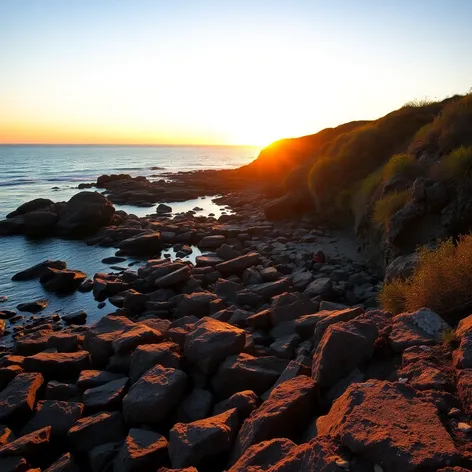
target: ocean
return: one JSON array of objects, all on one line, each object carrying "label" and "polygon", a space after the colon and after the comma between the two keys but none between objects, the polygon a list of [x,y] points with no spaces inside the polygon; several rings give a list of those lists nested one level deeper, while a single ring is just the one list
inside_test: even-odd
[{"label": "ocean", "polygon": [[[133,176],[139,175],[157,179],[161,173],[206,169],[237,168],[254,160],[260,151],[258,147],[238,146],[100,146],[70,145],[66,146],[32,145],[0,145],[0,220],[23,203],[39,197],[48,198],[54,201],[66,201],[78,191],[77,187],[79,183],[95,182],[98,175],[116,173],[127,173]],[[86,246],[85,242],[56,239],[30,240],[20,236],[0,238],[0,297],[4,296],[8,299],[0,304],[0,309],[15,309],[17,304],[45,297],[50,301],[48,307],[37,316],[53,313],[66,313],[82,309],[88,311],[88,323],[98,320],[102,316],[115,310],[110,304],[99,310],[91,293],[76,293],[62,298],[44,291],[37,280],[25,282],[14,282],[10,279],[15,273],[47,259],[65,260],[69,268],[84,271],[90,278],[98,271],[113,271],[100,260],[113,254],[117,249]],[[169,202],[175,212],[186,211],[196,206],[203,208],[201,215],[213,213],[217,216],[224,210],[208,198],[175,203]],[[154,208],[140,208],[132,206],[115,206],[140,216],[154,213]],[[196,247],[191,259],[200,253]]]}]

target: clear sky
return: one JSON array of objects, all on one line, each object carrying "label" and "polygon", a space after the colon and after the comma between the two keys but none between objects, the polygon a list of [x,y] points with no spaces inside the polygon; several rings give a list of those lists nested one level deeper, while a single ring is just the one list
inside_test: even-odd
[{"label": "clear sky", "polygon": [[457,93],[466,93],[472,86],[472,0],[94,0],[0,0],[0,143],[125,143],[266,144],[278,138],[304,135],[351,120],[377,118],[415,98],[440,98]]}]

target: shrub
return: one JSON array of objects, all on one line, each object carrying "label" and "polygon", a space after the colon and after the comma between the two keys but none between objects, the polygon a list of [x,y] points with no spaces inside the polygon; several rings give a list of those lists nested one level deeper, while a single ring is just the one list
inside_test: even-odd
[{"label": "shrub", "polygon": [[384,167],[383,172],[383,178],[387,180],[395,176],[416,177],[419,173],[419,168],[416,160],[414,156],[410,154],[403,153],[393,155]]},{"label": "shrub", "polygon": [[374,208],[373,217],[373,221],[379,225],[383,225],[387,230],[391,216],[404,206],[408,202],[410,198],[410,190],[403,190],[405,191],[388,193],[378,200],[376,202]]},{"label": "shrub", "polygon": [[466,146],[461,146],[450,153],[442,160],[439,166],[440,171],[443,176],[457,183],[460,183],[472,176],[472,146],[464,147]]},{"label": "shrub", "polygon": [[438,101],[428,98],[429,97],[426,97],[422,98],[415,98],[407,102],[402,106],[404,107],[424,107],[435,103]]},{"label": "shrub", "polygon": [[451,239],[442,242],[436,249],[424,248],[419,250],[419,261],[410,279],[405,281],[395,280],[385,285],[379,296],[379,302],[384,308],[396,313],[404,311],[413,311],[425,306],[444,316],[472,307],[472,235],[462,236],[455,247]]}]

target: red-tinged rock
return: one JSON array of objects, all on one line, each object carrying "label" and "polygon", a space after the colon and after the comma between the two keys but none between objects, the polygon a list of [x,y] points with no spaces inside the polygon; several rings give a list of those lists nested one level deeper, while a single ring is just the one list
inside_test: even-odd
[{"label": "red-tinged rock", "polygon": [[149,370],[131,387],[128,393],[123,399],[123,413],[128,424],[136,424],[145,423],[150,424],[159,422],[178,404],[182,397],[187,383],[187,376],[182,370],[167,368],[157,365]]},{"label": "red-tinged rock", "polygon": [[159,465],[166,461],[168,454],[167,448],[168,443],[164,436],[152,431],[131,428],[113,463],[113,472],[154,472]]},{"label": "red-tinged rock", "polygon": [[253,266],[259,263],[260,257],[258,253],[252,252],[220,263],[215,266],[216,270],[221,273],[226,274],[238,274],[242,273],[245,269]]},{"label": "red-tinged rock", "polygon": [[145,325],[138,325],[134,328],[124,332],[113,340],[112,345],[115,354],[124,354],[134,350],[140,345],[158,343],[164,340],[164,336],[159,332]]},{"label": "red-tinged rock", "polygon": [[397,352],[401,352],[409,347],[421,345],[431,345],[438,344],[441,340],[441,336],[442,332],[449,330],[450,326],[438,315],[428,308],[422,308],[415,312],[399,314],[393,318],[392,330],[389,336],[389,343],[392,349]]},{"label": "red-tinged rock", "polygon": [[34,355],[47,349],[49,337],[55,333],[51,330],[41,329],[41,330],[34,332],[23,337],[20,337],[15,340],[15,353],[24,356]]},{"label": "red-tinged rock", "polygon": [[293,438],[307,426],[314,412],[316,383],[308,376],[298,376],[281,384],[272,391],[268,399],[244,421],[236,440],[232,454],[232,462],[236,461],[249,447],[260,442],[278,437]]},{"label": "red-tinged rock", "polygon": [[47,378],[56,380],[67,379],[73,379],[78,377],[81,371],[90,368],[90,355],[88,351],[79,351],[72,353],[58,353],[42,352],[25,358],[24,363],[24,367],[25,371],[42,373]]},{"label": "red-tinged rock", "polygon": [[86,274],[77,270],[69,270],[65,269],[63,270],[51,268],[46,268],[41,276],[40,281],[46,291],[62,294],[73,292],[78,289],[87,278]]},{"label": "red-tinged rock", "polygon": [[216,404],[213,410],[213,415],[216,415],[233,408],[236,408],[240,420],[244,420],[259,406],[260,402],[259,398],[254,392],[250,390],[240,392],[236,393],[229,398],[220,402]]},{"label": "red-tinged rock", "polygon": [[242,353],[237,356],[230,356],[221,363],[217,372],[213,377],[211,381],[212,388],[216,393],[224,398],[244,390],[252,390],[257,394],[262,394],[274,384],[290,362],[285,359],[281,359],[271,356],[255,357],[248,354]]},{"label": "red-tinged rock", "polygon": [[469,414],[472,414],[472,369],[465,369],[458,371],[457,376],[458,377],[457,384],[457,388],[458,394],[462,404],[464,411]]},{"label": "red-tinged rock", "polygon": [[72,458],[70,453],[67,452],[54,462],[51,466],[47,468],[44,472],[80,472],[79,468]]},{"label": "red-tinged rock", "polygon": [[436,407],[419,396],[416,390],[402,384],[374,380],[364,383],[351,385],[342,396],[337,399],[326,416],[320,417],[317,422],[319,436],[330,436],[354,453],[380,465],[385,472],[428,470],[433,470],[457,463],[460,457],[451,438],[439,419]]},{"label": "red-tinged rock", "polygon": [[39,401],[34,415],[21,431],[22,436],[51,425],[51,435],[57,437],[66,436],[69,430],[82,415],[84,404],[76,402],[68,402],[51,400]]},{"label": "red-tinged rock", "polygon": [[453,364],[455,368],[461,369],[465,369],[472,368],[472,334],[468,334],[464,335],[461,339],[459,347],[453,352]]},{"label": "red-tinged rock", "polygon": [[180,369],[180,350],[179,345],[172,342],[162,342],[164,343],[142,345],[137,347],[131,356],[130,369],[130,380],[133,385],[146,371],[159,364],[166,368]]},{"label": "red-tinged rock", "polygon": [[118,246],[123,254],[139,256],[156,256],[160,254],[163,248],[159,230],[158,232],[146,233],[137,235],[122,241]]},{"label": "red-tinged rock", "polygon": [[2,446],[6,444],[15,440],[15,436],[14,434],[8,427],[4,426],[0,426],[0,446]]},{"label": "red-tinged rock", "polygon": [[132,329],[137,325],[124,316],[117,316],[109,315],[102,318],[86,332],[83,345],[84,349],[90,352],[92,363],[99,366],[105,365],[107,361],[114,353],[112,345],[113,340],[120,336],[125,331]]},{"label": "red-tinged rock", "polygon": [[312,378],[321,386],[327,388],[331,387],[361,363],[371,358],[374,352],[374,344],[377,337],[377,329],[375,324],[357,322],[355,319],[348,322],[340,322],[330,325],[327,329],[313,356],[312,371]]},{"label": "red-tinged rock", "polygon": [[359,307],[349,308],[342,310],[338,310],[332,311],[324,310],[315,314],[321,318],[316,324],[314,333],[315,341],[315,346],[320,342],[324,334],[328,328],[330,326],[337,323],[350,321],[363,313],[363,309]]},{"label": "red-tinged rock", "polygon": [[206,317],[194,324],[193,329],[186,337],[184,350],[186,358],[200,369],[204,374],[210,374],[214,372],[220,363],[227,357],[231,355],[237,354],[244,349],[246,337],[245,331],[234,327],[229,324]]},{"label": "red-tinged rock", "polygon": [[232,409],[221,414],[191,423],[176,423],[169,433],[169,452],[172,465],[175,468],[193,466],[197,466],[206,461],[211,460],[212,457],[230,450],[239,423],[236,409]]},{"label": "red-tinged rock", "polygon": [[6,444],[0,448],[0,457],[15,456],[24,456],[28,458],[36,456],[40,454],[48,449],[51,430],[51,426],[46,427],[23,436],[16,440]]},{"label": "red-tinged rock", "polygon": [[36,396],[38,391],[44,382],[43,375],[36,373],[21,373],[14,378],[3,391],[0,392],[0,423],[6,423],[12,420],[22,419],[33,411],[36,400]]},{"label": "red-tinged rock", "polygon": [[119,442],[123,440],[126,436],[122,414],[118,412],[103,412],[80,419],[76,423],[68,432],[68,439],[74,450],[80,453],[85,453],[97,446],[107,443]]},{"label": "red-tinged rock", "polygon": [[266,441],[263,441],[248,448],[242,456],[238,460],[228,471],[229,472],[268,471],[280,461],[289,454],[292,449],[296,448],[296,444],[285,438],[278,438]]}]

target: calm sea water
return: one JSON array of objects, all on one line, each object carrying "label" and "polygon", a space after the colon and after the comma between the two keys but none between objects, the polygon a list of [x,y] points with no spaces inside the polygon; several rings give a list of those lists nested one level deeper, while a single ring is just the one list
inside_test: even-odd
[{"label": "calm sea water", "polygon": [[[0,219],[23,203],[38,197],[49,198],[54,201],[65,201],[78,192],[77,185],[82,182],[93,182],[100,174],[123,173],[159,178],[159,173],[204,169],[235,168],[250,162],[257,157],[260,149],[253,147],[227,146],[53,146],[0,146]],[[111,271],[109,267],[101,262],[103,258],[114,254],[115,249],[91,247],[80,241],[66,241],[58,239],[30,240],[20,236],[0,238],[0,296],[8,296],[7,302],[0,303],[0,309],[15,309],[17,304],[46,297],[51,303],[40,315],[61,312],[65,313],[84,308],[88,313],[90,322],[95,321],[105,314],[114,311],[114,306],[108,305],[100,311],[91,294],[78,293],[65,297],[58,297],[44,291],[37,280],[26,282],[12,282],[11,277],[17,272],[47,259],[65,260],[70,268],[84,271],[90,278],[98,271]],[[200,214],[214,213],[218,216],[223,209],[207,198],[176,203],[169,201],[175,212],[186,211],[196,206],[205,209]],[[122,206],[126,211],[141,215],[153,213],[155,209]],[[191,259],[200,253],[197,248]]]}]

